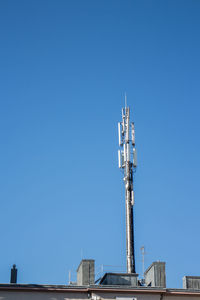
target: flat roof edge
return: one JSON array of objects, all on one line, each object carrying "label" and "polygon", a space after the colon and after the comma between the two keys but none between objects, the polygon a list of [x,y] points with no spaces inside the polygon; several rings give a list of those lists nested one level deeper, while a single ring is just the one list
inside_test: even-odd
[{"label": "flat roof edge", "polygon": [[47,285],[13,284],[0,284],[0,290],[15,291],[19,292],[24,291],[31,292],[35,291],[36,292],[51,292],[68,293],[73,292],[81,293],[96,292],[101,293],[99,292],[112,293],[120,292],[127,293],[133,293],[158,294],[162,294],[170,296],[170,295],[179,296],[179,295],[186,296],[190,295],[191,296],[200,296],[200,290],[175,289],[156,288],[142,287],[124,287],[120,286],[116,287],[110,286],[102,286],[104,287],[96,286],[76,286],[54,285]]}]

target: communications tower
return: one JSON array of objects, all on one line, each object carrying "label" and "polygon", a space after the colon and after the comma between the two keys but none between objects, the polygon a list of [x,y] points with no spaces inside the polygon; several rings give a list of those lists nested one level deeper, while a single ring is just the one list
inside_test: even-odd
[{"label": "communications tower", "polygon": [[118,122],[119,142],[120,150],[118,150],[118,154],[119,168],[123,169],[124,177],[123,179],[125,184],[125,191],[126,213],[126,251],[127,269],[127,273],[136,273],[135,266],[134,239],[134,222],[133,217],[134,195],[134,186],[133,175],[136,170],[137,163],[135,143],[135,132],[134,123],[130,121],[130,108],[126,106],[126,95],[125,97],[125,108],[122,108],[122,122]]}]

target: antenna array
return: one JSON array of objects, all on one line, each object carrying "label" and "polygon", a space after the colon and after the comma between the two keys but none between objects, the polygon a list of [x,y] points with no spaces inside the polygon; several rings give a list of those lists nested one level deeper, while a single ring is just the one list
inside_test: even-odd
[{"label": "antenna array", "polygon": [[134,242],[134,235],[133,212],[134,200],[133,177],[133,173],[136,169],[137,163],[136,151],[135,146],[135,130],[133,121],[130,124],[130,108],[125,105],[125,108],[122,108],[122,122],[118,122],[119,141],[119,145],[121,148],[118,152],[118,156],[119,168],[123,169],[124,173],[125,192],[126,208],[126,246],[127,268],[127,273],[135,273],[135,265]]}]

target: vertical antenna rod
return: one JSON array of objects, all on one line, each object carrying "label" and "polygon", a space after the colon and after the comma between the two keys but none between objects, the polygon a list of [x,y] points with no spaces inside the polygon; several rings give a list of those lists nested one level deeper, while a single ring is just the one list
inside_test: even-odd
[{"label": "vertical antenna rod", "polygon": [[142,268],[143,278],[144,280],[145,266],[145,254],[146,254],[145,250],[145,246],[143,246],[139,249],[141,250],[142,258]]},{"label": "vertical antenna rod", "polygon": [[133,178],[133,174],[136,170],[137,163],[136,159],[135,138],[135,134],[134,123],[130,123],[130,108],[126,106],[125,108],[122,108],[122,122],[118,123],[119,139],[119,145],[121,148],[121,150],[118,150],[119,168],[124,170],[125,195],[126,209],[126,246],[127,268],[127,273],[135,273],[135,265],[134,242],[134,232],[133,213],[134,199]]}]

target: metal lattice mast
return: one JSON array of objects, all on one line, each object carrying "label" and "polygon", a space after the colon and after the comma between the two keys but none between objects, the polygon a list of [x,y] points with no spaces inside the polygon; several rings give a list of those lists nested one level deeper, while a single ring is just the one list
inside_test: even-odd
[{"label": "metal lattice mast", "polygon": [[[119,168],[123,169],[124,173],[125,192],[126,210],[126,246],[127,268],[127,273],[135,273],[135,265],[134,242],[134,230],[133,213],[134,199],[133,178],[133,174],[136,169],[137,163],[136,159],[135,138],[134,122],[130,122],[130,108],[125,105],[125,108],[122,108],[122,122],[118,122],[119,140],[119,146],[123,148],[120,150],[118,150]],[[126,104],[126,97],[125,102]]]}]

